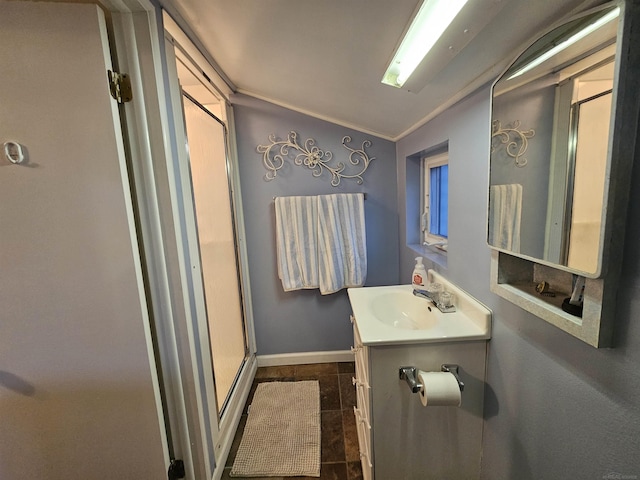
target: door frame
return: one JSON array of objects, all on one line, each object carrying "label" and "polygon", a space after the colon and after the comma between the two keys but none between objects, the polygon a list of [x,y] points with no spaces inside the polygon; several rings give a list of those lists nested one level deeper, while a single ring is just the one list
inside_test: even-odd
[{"label": "door frame", "polygon": [[115,57],[113,62],[118,71],[128,73],[132,84],[133,100],[121,106],[120,112],[126,141],[127,160],[138,234],[138,244],[143,265],[145,287],[152,333],[154,353],[160,384],[163,412],[163,416],[160,420],[167,432],[168,451],[171,460],[180,459],[184,461],[186,478],[207,478],[202,453],[192,446],[194,433],[198,426],[193,422],[187,391],[191,374],[182,360],[181,350],[190,346],[180,340],[187,313],[181,302],[180,282],[172,278],[176,246],[171,241],[175,228],[172,220],[161,213],[161,202],[166,196],[163,186],[168,182],[166,165],[172,161],[166,139],[167,112],[163,100],[162,56],[158,24],[158,9],[148,0],[98,0],[99,4],[111,13],[110,39]]},{"label": "door frame", "polygon": [[[170,59],[161,10],[149,0],[98,0],[99,4],[111,12],[114,60],[119,71],[128,73],[132,82],[133,100],[122,107],[123,127],[128,141],[127,152],[137,225],[139,245],[144,271],[156,360],[158,366],[170,457],[184,460],[187,479],[220,479],[257,367],[246,245],[233,116],[229,100],[232,90],[180,30],[171,30],[174,36],[184,35],[179,44],[195,49],[189,53],[216,83],[216,90],[224,96],[227,113],[229,151],[237,228],[249,356],[242,370],[222,422],[208,414],[208,402],[215,402],[215,392],[205,379],[212,374],[211,361],[204,361],[201,352],[209,352],[202,279],[192,274],[200,271],[195,224],[193,205],[184,199],[188,178],[183,159],[184,134],[181,110],[177,109]],[[171,23],[171,19],[165,15],[164,20]]]}]

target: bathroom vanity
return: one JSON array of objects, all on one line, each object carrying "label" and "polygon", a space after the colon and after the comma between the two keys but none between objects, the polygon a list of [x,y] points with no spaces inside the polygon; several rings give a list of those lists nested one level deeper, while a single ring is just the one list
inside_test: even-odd
[{"label": "bathroom vanity", "polygon": [[[353,380],[357,393],[355,413],[364,479],[408,479],[479,478],[480,469],[486,349],[491,329],[491,312],[465,292],[448,282],[430,269],[429,280],[445,284],[445,290],[454,293],[456,313],[442,313],[426,299],[414,296],[411,285],[353,288],[348,290],[353,312],[351,319],[354,332],[355,376]],[[422,406],[419,393],[414,393],[399,373],[400,367],[413,366],[418,370],[440,372],[442,364],[458,364],[459,378],[464,384],[460,406]]]}]

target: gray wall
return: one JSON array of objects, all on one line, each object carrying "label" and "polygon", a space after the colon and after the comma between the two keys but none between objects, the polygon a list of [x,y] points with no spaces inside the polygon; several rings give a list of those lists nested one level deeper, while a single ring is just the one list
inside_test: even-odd
[{"label": "gray wall", "polygon": [[[488,291],[489,250],[486,244],[486,209],[488,194],[488,162],[490,129],[489,94],[487,89],[454,106],[424,126],[397,143],[396,148],[398,163],[398,205],[412,205],[411,198],[419,199],[419,192],[414,188],[406,189],[406,177],[407,158],[419,152],[448,142],[449,160],[449,252],[445,274],[450,278],[465,278],[464,288],[475,294],[469,287],[469,283],[475,283],[480,292]],[[418,217],[410,210],[409,215],[404,211],[399,211],[400,225],[400,278],[409,281],[417,252],[406,247],[407,243],[413,243],[410,232],[417,230]],[[488,272],[485,278],[481,275],[484,271]],[[425,263],[428,267],[431,263],[426,259]],[[415,176],[409,175],[410,181]],[[414,167],[410,161],[409,168]]]},{"label": "gray wall", "polygon": [[[492,338],[490,342],[485,400],[485,426],[483,444],[482,478],[489,480],[502,479],[601,479],[611,472],[629,476],[609,478],[639,478],[640,471],[640,321],[640,255],[636,246],[640,233],[640,161],[636,153],[636,166],[632,180],[635,187],[630,196],[623,271],[615,327],[615,349],[595,349],[489,292],[490,251],[486,243],[486,215],[488,170],[490,90],[486,87],[445,112],[397,144],[399,205],[405,205],[405,158],[416,152],[448,140],[450,155],[450,231],[448,265],[447,269],[437,268],[445,277],[458,284],[492,309],[494,314]],[[405,246],[405,213],[400,211],[401,253],[401,278],[409,278],[415,253]]]},{"label": "gray wall", "polygon": [[[235,95],[233,99],[244,211],[257,348],[259,355],[316,351],[346,350],[353,344],[349,316],[351,312],[346,290],[323,296],[317,289],[288,292],[284,292],[277,274],[275,236],[274,196],[313,195],[336,193],[366,192],[365,210],[368,257],[368,272],[366,286],[398,284],[398,245],[397,190],[394,143],[304,115],[245,95]],[[297,132],[299,144],[312,137],[320,149],[333,152],[333,160],[347,161],[349,152],[340,144],[346,134],[354,139],[349,145],[359,148],[366,139],[373,143],[366,150],[370,157],[375,157],[364,176],[364,184],[358,185],[354,180],[344,179],[338,187],[331,187],[329,175],[314,178],[309,169],[289,161],[273,181],[268,182],[263,178],[267,171],[262,162],[262,154],[256,151],[257,145],[267,145],[271,133],[284,140],[292,129]]]}]

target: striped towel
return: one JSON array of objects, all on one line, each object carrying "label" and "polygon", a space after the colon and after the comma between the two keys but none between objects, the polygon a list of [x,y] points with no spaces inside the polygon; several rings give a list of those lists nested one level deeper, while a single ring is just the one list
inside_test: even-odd
[{"label": "striped towel", "polygon": [[506,249],[516,253],[520,251],[521,207],[522,209],[522,185],[518,184],[510,184],[508,185],[491,185],[490,190],[489,225],[489,244],[495,247]]},{"label": "striped towel", "polygon": [[364,285],[367,271],[365,226],[364,219],[364,194],[336,194],[314,197],[279,197],[275,199],[277,256],[278,274],[282,282],[284,291],[315,288],[320,288],[321,294],[330,294],[344,288]]},{"label": "striped towel", "polygon": [[318,196],[318,257],[320,290],[321,294],[330,294],[345,288],[362,286],[365,282],[367,271],[366,238],[364,210],[364,194],[333,194]]},{"label": "striped towel", "polygon": [[319,288],[317,249],[317,197],[299,196],[291,197],[279,197],[275,199],[277,253],[278,275],[282,282],[284,291]]}]

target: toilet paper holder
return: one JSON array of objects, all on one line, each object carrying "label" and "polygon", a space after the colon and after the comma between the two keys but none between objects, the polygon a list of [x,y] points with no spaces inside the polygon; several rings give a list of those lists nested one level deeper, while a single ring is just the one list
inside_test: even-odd
[{"label": "toilet paper holder", "polygon": [[[399,372],[399,378],[406,381],[413,393],[419,393],[424,386],[417,380],[417,374],[418,370],[412,366],[407,367],[400,367]],[[452,373],[456,379],[461,392],[464,391],[464,383],[460,380],[458,372],[460,367],[456,364],[441,364],[441,371],[444,372]]]}]

